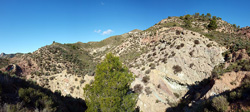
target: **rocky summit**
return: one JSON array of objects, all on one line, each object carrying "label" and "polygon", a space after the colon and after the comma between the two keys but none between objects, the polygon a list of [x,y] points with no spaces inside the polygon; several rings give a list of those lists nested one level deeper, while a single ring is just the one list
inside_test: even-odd
[{"label": "rocky summit", "polygon": [[[136,107],[141,111],[146,112],[185,111],[189,112],[194,111],[218,111],[218,106],[225,107],[223,111],[235,110],[249,111],[250,107],[249,103],[250,99],[249,93],[250,69],[250,60],[249,56],[250,52],[249,27],[240,28],[225,21],[218,17],[208,18],[205,16],[197,15],[186,15],[178,17],[169,17],[160,21],[151,27],[143,31],[136,29],[124,34],[110,37],[99,42],[91,42],[85,43],[79,42],[72,44],[63,44],[54,42],[50,45],[45,46],[32,53],[7,55],[3,53],[0,56],[1,75],[6,74],[31,82],[40,87],[46,89],[52,93],[60,93],[61,96],[69,96],[74,99],[85,100],[83,87],[88,84],[92,84],[95,79],[97,65],[104,60],[107,53],[111,53],[119,57],[123,65],[127,66],[130,72],[135,78],[130,87],[132,92],[137,94]],[[20,101],[17,99],[10,99],[2,98],[5,100],[0,100],[2,105],[8,101]],[[3,89],[2,95],[9,96],[3,93],[8,90]],[[220,102],[216,105],[218,99],[226,102]],[[18,91],[19,86],[15,85],[16,89],[12,89]],[[1,83],[8,83],[1,79]],[[54,111],[53,109],[48,111]]]}]

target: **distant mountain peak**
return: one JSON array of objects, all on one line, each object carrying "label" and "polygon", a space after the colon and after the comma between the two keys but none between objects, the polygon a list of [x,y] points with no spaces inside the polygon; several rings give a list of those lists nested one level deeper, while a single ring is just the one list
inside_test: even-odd
[{"label": "distant mountain peak", "polygon": [[3,51],[0,55],[0,57],[2,57],[6,55]]}]

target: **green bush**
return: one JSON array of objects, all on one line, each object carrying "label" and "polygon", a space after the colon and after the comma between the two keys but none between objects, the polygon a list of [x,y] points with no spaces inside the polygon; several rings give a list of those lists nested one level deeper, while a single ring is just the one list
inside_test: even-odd
[{"label": "green bush", "polygon": [[233,101],[234,100],[237,98],[237,93],[234,91],[229,93],[231,94],[229,95],[231,100]]},{"label": "green bush", "polygon": [[191,22],[190,20],[184,20],[185,25],[183,25],[187,28],[191,28],[192,27]]},{"label": "green bush", "polygon": [[43,93],[38,90],[36,90],[32,88],[28,88],[26,89],[20,88],[18,92],[19,97],[23,100],[24,104],[24,105],[28,107],[29,106],[35,107],[41,110],[41,109],[45,109],[49,111],[54,111],[57,109],[53,107],[54,103],[52,99],[50,97]]},{"label": "green bush", "polygon": [[228,109],[229,103],[225,97],[223,96],[217,96],[219,97],[214,97],[212,100],[212,105],[215,109],[217,111],[222,112],[226,112]]},{"label": "green bush", "polygon": [[191,19],[191,15],[187,14],[185,17],[186,20],[190,20]]},{"label": "green bush", "polygon": [[197,18],[201,15],[199,13],[195,13],[194,16],[196,18]]},{"label": "green bush", "polygon": [[183,16],[180,16],[180,19],[183,19]]},{"label": "green bush", "polygon": [[208,27],[209,30],[213,30],[217,29],[217,25],[216,20],[210,20],[210,22],[207,27]]},{"label": "green bush", "polygon": [[209,13],[207,13],[206,16],[205,16],[207,20],[211,19],[211,14]]}]

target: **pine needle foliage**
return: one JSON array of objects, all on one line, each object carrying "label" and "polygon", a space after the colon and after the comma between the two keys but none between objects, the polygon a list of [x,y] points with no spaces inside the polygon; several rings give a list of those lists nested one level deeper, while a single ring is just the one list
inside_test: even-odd
[{"label": "pine needle foliage", "polygon": [[134,80],[134,76],[130,73],[129,72],[127,67],[123,66],[121,62],[119,61],[119,57],[115,57],[112,53],[107,53],[105,60],[98,65],[97,66],[95,78],[95,79],[92,84],[89,85],[89,84],[85,86],[84,90],[84,94],[86,102],[88,107],[87,112],[123,112],[127,111],[129,112],[134,111],[137,98],[137,94],[131,92],[129,87],[130,87],[131,82]]}]

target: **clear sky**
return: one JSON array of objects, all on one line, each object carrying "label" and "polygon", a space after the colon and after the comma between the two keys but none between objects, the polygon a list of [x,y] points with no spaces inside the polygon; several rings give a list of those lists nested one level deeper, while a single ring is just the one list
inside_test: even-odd
[{"label": "clear sky", "polygon": [[74,43],[79,41],[84,42],[95,41],[99,41],[114,35],[119,35],[130,31],[134,29],[139,29],[144,30],[148,28],[161,20],[170,16],[180,16],[197,12],[205,14],[209,12],[213,16],[217,16],[232,24],[240,25],[241,27],[250,26],[250,0],[0,0],[0,52],[11,53],[15,53],[19,52],[24,53],[32,52],[43,46],[51,44],[54,41],[61,43]]}]

